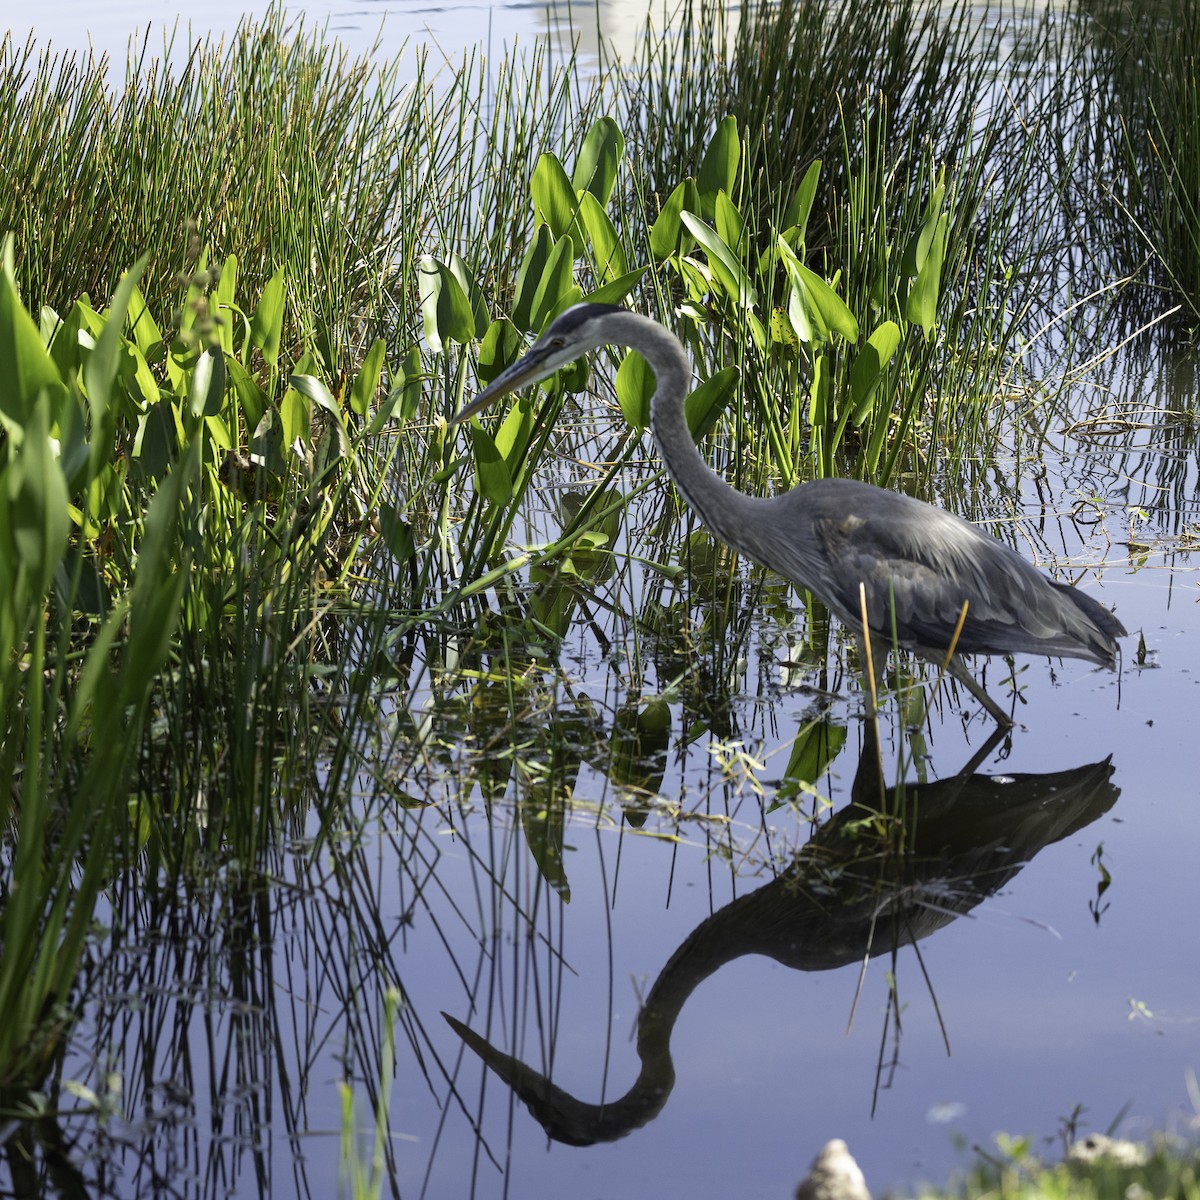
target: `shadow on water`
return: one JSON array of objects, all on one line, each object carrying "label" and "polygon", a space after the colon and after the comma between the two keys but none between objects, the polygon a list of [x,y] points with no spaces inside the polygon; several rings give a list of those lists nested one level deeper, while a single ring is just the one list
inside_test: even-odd
[{"label": "shadow on water", "polygon": [[[1035,774],[989,775],[974,772],[1003,737],[997,732],[953,778],[882,788],[878,745],[874,733],[865,739],[848,804],[819,829],[775,880],[717,910],[685,939],[660,972],[638,1016],[636,1045],[641,1068],[635,1084],[619,1099],[598,1103],[580,1101],[524,1062],[497,1049],[460,1020],[443,1013],[456,1032],[519,1097],[551,1138],[577,1147],[618,1139],[651,1122],[664,1108],[676,1080],[670,1045],[673,1027],[692,992],[725,964],[747,955],[763,955],[797,971],[826,971],[912,946],[967,913],[1006,884],[1043,849],[1097,820],[1115,804],[1120,792],[1113,784],[1111,758],[1069,770]],[[899,1014],[893,994],[890,1016],[898,1049]],[[879,1076],[898,1065],[882,1061]]]}]

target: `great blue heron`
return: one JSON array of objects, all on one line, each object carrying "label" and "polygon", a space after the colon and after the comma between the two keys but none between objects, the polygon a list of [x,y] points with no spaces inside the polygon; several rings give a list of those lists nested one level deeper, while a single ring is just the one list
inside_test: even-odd
[{"label": "great blue heron", "polygon": [[612,342],[638,350],[652,370],[657,384],[650,406],[651,432],[670,476],[690,507],[721,541],[814,593],[858,638],[863,669],[869,661],[862,617],[864,600],[878,684],[884,651],[894,644],[945,667],[1004,728],[1013,722],[949,651],[971,654],[1029,653],[1080,658],[1109,667],[1116,665],[1117,637],[1127,634],[1120,621],[1097,601],[1071,586],[1051,580],[1013,550],[962,519],[916,499],[861,482],[835,478],[813,480],[772,498],[750,497],[733,488],[707,466],[696,447],[685,417],[684,401],[691,387],[692,367],[679,340],[657,322],[617,306],[582,303],[559,315],[519,361],[506,369],[454,419],[463,420],[505,395],[543,380],[592,349]]}]

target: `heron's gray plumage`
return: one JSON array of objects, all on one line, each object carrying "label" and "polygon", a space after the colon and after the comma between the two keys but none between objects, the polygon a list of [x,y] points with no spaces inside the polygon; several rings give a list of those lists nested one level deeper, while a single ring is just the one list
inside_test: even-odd
[{"label": "heron's gray plumage", "polygon": [[[1117,638],[1126,634],[1120,621],[1094,599],[1043,574],[1013,550],[962,519],[916,499],[853,480],[817,479],[771,499],[748,496],[731,487],[704,462],[690,434],[683,406],[691,384],[691,365],[678,339],[655,321],[616,306],[580,303],[558,316],[519,362],[507,369],[455,419],[464,419],[501,396],[545,378],[600,344],[617,343],[640,351],[655,375],[656,389],[651,402],[651,430],[668,472],[686,501],[719,539],[814,593],[859,636],[863,634],[860,589],[865,590],[867,626],[880,659],[896,638],[902,647],[939,662],[946,659],[965,603],[966,617],[954,647],[956,653],[1010,654],[1019,652],[1079,658],[1110,667],[1116,663]],[[946,665],[1001,723],[1012,723],[954,658]]]}]

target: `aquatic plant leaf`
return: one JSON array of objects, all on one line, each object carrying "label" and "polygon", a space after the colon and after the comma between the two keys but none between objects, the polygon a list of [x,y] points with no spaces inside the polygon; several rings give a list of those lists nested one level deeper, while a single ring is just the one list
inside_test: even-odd
[{"label": "aquatic plant leaf", "polygon": [[735,253],[720,237],[715,230],[690,212],[683,212],[680,220],[704,250],[715,278],[730,301],[746,309],[751,309],[757,304],[758,294],[741,262]]},{"label": "aquatic plant leaf", "polygon": [[812,429],[822,429],[828,422],[830,415],[829,409],[830,383],[825,352],[814,355],[812,366],[812,377],[809,398],[809,424]]},{"label": "aquatic plant leaf", "polygon": [[371,434],[378,433],[389,421],[401,424],[411,419],[417,411],[422,395],[424,382],[427,377],[419,347],[414,345],[407,349],[392,375],[393,385],[386,399],[380,406],[370,426]]},{"label": "aquatic plant leaf", "polygon": [[790,756],[775,798],[776,805],[808,790],[828,769],[841,751],[847,740],[847,730],[844,725],[825,719],[802,726],[794,739]]},{"label": "aquatic plant leaf", "polygon": [[827,282],[800,262],[795,253],[780,236],[774,241],[792,285],[787,314],[804,342],[817,343],[827,340],[830,332],[837,332],[853,343],[858,339],[858,323],[850,309]]},{"label": "aquatic plant leaf", "polygon": [[513,322],[505,318],[500,318],[490,324],[480,343],[477,360],[477,376],[485,385],[491,383],[505,369],[517,360],[523,345],[521,333]]},{"label": "aquatic plant leaf", "polygon": [[616,230],[606,211],[590,192],[585,192],[580,196],[579,215],[592,248],[594,265],[597,277],[606,284],[628,273],[628,261]]},{"label": "aquatic plant leaf", "polygon": [[714,210],[714,221],[716,230],[723,243],[737,254],[741,252],[745,225],[745,220],[726,192],[721,190],[716,196]]},{"label": "aquatic plant leaf", "polygon": [[278,361],[284,314],[284,272],[281,266],[264,287],[258,303],[253,312],[250,323],[250,343],[261,351],[264,359],[270,366],[275,367]]},{"label": "aquatic plant leaf", "polygon": [[420,261],[418,269],[423,327],[426,342],[435,353],[441,353],[447,341],[463,343],[471,341],[475,335],[475,316],[463,287],[448,266],[426,254]]},{"label": "aquatic plant leaf", "polygon": [[474,321],[473,338],[481,338],[489,326],[491,318],[483,292],[461,256],[456,252],[451,255],[449,265],[451,273],[459,283],[470,305]]},{"label": "aquatic plant leaf", "polygon": [[[22,428],[32,412],[39,394],[43,392],[61,397],[66,390],[54,360],[46,348],[36,325],[20,301],[10,264],[6,262],[0,276],[0,359],[5,367],[0,372],[0,419]],[[12,246],[9,238],[5,251]]]},{"label": "aquatic plant leaf", "polygon": [[647,268],[639,268],[618,277],[598,288],[586,297],[590,302],[616,304],[621,302],[637,285],[646,272]]},{"label": "aquatic plant leaf", "polygon": [[569,232],[574,222],[578,204],[576,193],[559,159],[553,153],[543,152],[540,156],[534,170],[531,182],[535,221],[547,225],[555,239],[560,239]]},{"label": "aquatic plant leaf", "polygon": [[534,332],[532,315],[538,287],[546,272],[549,257],[554,247],[554,236],[547,225],[539,225],[535,230],[534,237],[525,254],[517,278],[511,316],[513,324],[523,333]]},{"label": "aquatic plant leaf", "polygon": [[574,243],[569,236],[563,236],[553,245],[546,258],[544,271],[535,288],[530,313],[531,331],[540,332],[553,317],[579,299],[581,295],[574,287],[573,274],[573,265],[575,257]]},{"label": "aquatic plant leaf", "polygon": [[233,385],[234,391],[245,418],[247,428],[253,430],[257,428],[267,408],[268,398],[261,386],[252,378],[239,361],[231,357],[226,363],[229,378]]},{"label": "aquatic plant leaf", "polygon": [[494,440],[475,418],[471,419],[470,432],[474,456],[477,492],[496,505],[505,505],[511,500],[513,493],[512,478],[507,465]]},{"label": "aquatic plant leaf", "polygon": [[576,162],[571,182],[576,192],[586,191],[602,205],[606,205],[612,194],[620,164],[624,157],[625,139],[617,123],[612,117],[604,116],[593,123],[585,138]]},{"label": "aquatic plant leaf", "polygon": [[35,402],[27,415],[19,444],[10,444],[0,496],[0,535],[7,544],[0,548],[0,561],[7,567],[5,588],[13,587],[19,580],[24,583],[23,594],[36,604],[45,596],[66,549],[70,528],[67,485],[53,447],[50,432],[49,402],[44,393]]},{"label": "aquatic plant leaf", "polygon": [[802,246],[805,241],[808,221],[814,201],[822,163],[821,159],[815,159],[810,165],[795,193],[783,220],[784,236],[790,244],[798,241]]},{"label": "aquatic plant leaf", "polygon": [[851,418],[855,425],[860,425],[871,411],[878,386],[901,341],[901,331],[894,321],[884,321],[872,332],[856,355],[850,370],[849,385],[852,414]]},{"label": "aquatic plant leaf", "polygon": [[315,376],[307,374],[297,374],[289,377],[289,385],[299,392],[318,407],[324,411],[334,438],[334,457],[339,458],[347,456],[350,452],[350,439],[338,404],[324,383]]},{"label": "aquatic plant leaf", "polygon": [[942,212],[937,218],[927,242],[924,257],[918,252],[918,272],[905,301],[905,315],[909,321],[920,326],[927,336],[935,325],[948,232],[948,215]]},{"label": "aquatic plant leaf", "polygon": [[685,211],[698,214],[700,210],[700,199],[696,181],[689,177],[676,186],[662,207],[651,227],[650,236],[650,250],[655,261],[663,261],[677,254],[686,254],[691,245],[681,221],[681,216]]},{"label": "aquatic plant leaf", "polygon": [[362,365],[351,387],[349,401],[350,410],[363,418],[369,414],[372,400],[377,392],[386,360],[386,345],[383,339],[376,339],[364,357]]},{"label": "aquatic plant leaf", "polygon": [[226,378],[224,353],[217,347],[211,347],[200,355],[193,368],[189,390],[189,402],[193,416],[217,416],[224,406]]},{"label": "aquatic plant leaf", "polygon": [[698,441],[702,440],[716,424],[735,392],[741,377],[739,368],[732,366],[720,370],[703,382],[686,398],[685,409],[688,426],[694,438]]},{"label": "aquatic plant leaf", "polygon": [[411,527],[400,515],[400,510],[386,502],[381,502],[378,511],[380,533],[395,564],[403,564],[415,555],[416,547]]},{"label": "aquatic plant leaf", "polygon": [[697,176],[697,180],[703,215],[707,218],[713,218],[717,195],[722,191],[731,194],[735,191],[741,151],[736,118],[731,115],[721,121],[703,157]]},{"label": "aquatic plant leaf", "polygon": [[[215,312],[219,318],[217,329],[221,347],[228,354],[232,355],[234,351],[234,315],[242,316],[235,303],[239,261],[235,254],[230,254],[225,259],[212,299]],[[136,337],[141,320],[150,316],[144,309],[139,317],[136,305],[131,311],[135,318],[134,332]],[[138,343],[145,353],[149,353],[139,339]]]},{"label": "aquatic plant leaf", "polygon": [[624,357],[618,369],[615,381],[617,399],[623,413],[631,428],[640,433],[648,427],[650,412],[650,402],[655,389],[654,376],[644,358],[638,352],[630,350]]}]

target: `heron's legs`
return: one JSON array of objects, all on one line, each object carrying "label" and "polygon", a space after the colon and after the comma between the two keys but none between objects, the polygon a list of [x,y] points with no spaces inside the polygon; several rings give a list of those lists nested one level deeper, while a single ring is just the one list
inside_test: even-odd
[{"label": "heron's legs", "polygon": [[982,686],[970,674],[957,656],[952,656],[944,666],[947,672],[976,698],[1003,729],[1010,729],[1014,723],[1012,717],[1001,708],[988,694]]},{"label": "heron's legs", "polygon": [[[947,663],[940,655],[936,658],[931,655],[927,659],[942,668],[971,693],[992,717],[1001,729],[1007,730],[1013,728],[1013,718],[999,706],[970,674],[957,655],[952,656]],[[886,652],[879,653],[879,647],[873,645],[869,654],[866,639],[862,634],[857,634],[856,639],[864,689],[866,717],[871,718],[877,715],[877,699],[882,685]]]}]

